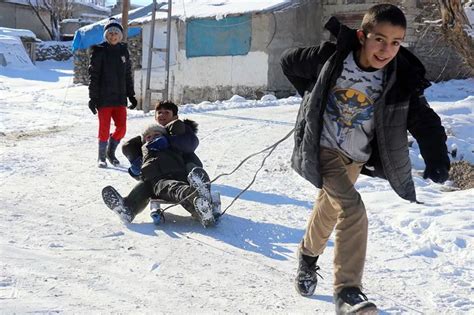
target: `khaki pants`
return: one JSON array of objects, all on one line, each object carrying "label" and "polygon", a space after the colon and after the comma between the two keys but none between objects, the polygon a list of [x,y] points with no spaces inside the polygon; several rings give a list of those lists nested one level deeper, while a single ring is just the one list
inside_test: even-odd
[{"label": "khaki pants", "polygon": [[320,154],[321,166],[321,172],[323,179],[323,186],[316,200],[311,217],[309,219],[306,231],[300,247],[301,253],[311,256],[320,256],[323,252],[331,233],[335,228],[334,269],[334,289],[337,294],[345,287],[362,287],[361,283],[366,253],[368,229],[368,222],[365,208],[360,195],[356,190],[354,185],[364,163],[355,162],[336,150],[321,148]]}]

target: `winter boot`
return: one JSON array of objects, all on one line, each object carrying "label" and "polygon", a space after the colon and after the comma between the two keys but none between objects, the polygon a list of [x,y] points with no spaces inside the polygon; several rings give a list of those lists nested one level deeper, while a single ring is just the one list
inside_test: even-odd
[{"label": "winter boot", "polygon": [[107,207],[119,215],[120,219],[125,223],[131,223],[135,216],[129,207],[126,206],[122,197],[112,186],[105,186],[102,191],[102,196],[103,200]]},{"label": "winter boot", "polygon": [[212,209],[212,205],[209,200],[204,198],[200,196],[196,196],[193,202],[194,204],[194,208],[198,216],[198,218],[201,223],[205,228],[209,226],[211,226],[215,224],[215,219],[213,215]]},{"label": "winter boot", "polygon": [[215,224],[215,219],[213,213],[213,207],[211,194],[210,187],[210,179],[208,175],[205,170],[199,167],[195,167],[188,175],[188,181],[191,187],[196,191],[197,195],[194,199],[193,202],[195,210],[199,217],[201,224],[205,227]]},{"label": "winter boot", "polygon": [[115,152],[120,141],[115,140],[112,136],[110,136],[107,147],[106,156],[110,163],[114,166],[118,166],[120,163],[118,159],[116,158],[115,153]]},{"label": "winter boot", "polygon": [[298,266],[297,275],[295,279],[295,287],[298,293],[303,296],[309,296],[313,295],[317,284],[317,276],[321,277],[317,272],[320,268],[316,264],[317,260],[319,256],[313,257],[302,254],[301,251],[298,251]]},{"label": "winter boot", "polygon": [[378,314],[377,308],[375,304],[369,301],[365,294],[363,294],[359,288],[353,287],[343,288],[340,293],[334,295],[335,304],[336,310],[336,314],[338,315],[355,314],[359,315],[360,314],[374,315]]},{"label": "winter boot", "polygon": [[105,141],[99,141],[98,150],[98,167],[101,168],[107,168],[106,155],[107,146],[107,142]]}]

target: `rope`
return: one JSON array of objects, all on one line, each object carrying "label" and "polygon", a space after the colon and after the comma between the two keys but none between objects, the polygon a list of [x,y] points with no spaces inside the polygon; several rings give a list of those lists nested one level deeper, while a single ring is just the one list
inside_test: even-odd
[{"label": "rope", "polygon": [[[227,173],[222,173],[217,176],[209,182],[204,184],[211,184],[216,181],[220,178],[224,176],[230,176],[235,172],[246,162],[253,157],[262,153],[269,150],[269,152],[263,159],[260,166],[255,173],[250,183],[243,189],[239,193],[224,210],[220,215],[221,216],[232,206],[239,197],[253,185],[255,181],[258,174],[263,167],[267,158],[271,155],[278,145],[290,137],[290,136],[294,131],[294,127],[289,133],[279,140],[270,146],[265,148],[262,150],[254,153],[248,156],[239,163],[231,172]],[[195,194],[190,194],[185,198],[176,203],[165,208],[161,212],[162,214],[167,210],[180,204],[194,195]]]}]

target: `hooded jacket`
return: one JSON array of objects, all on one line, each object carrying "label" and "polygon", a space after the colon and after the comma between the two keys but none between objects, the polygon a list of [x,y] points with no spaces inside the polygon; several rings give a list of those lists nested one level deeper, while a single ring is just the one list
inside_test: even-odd
[{"label": "hooded jacket", "polygon": [[[418,143],[426,165],[435,166],[445,166],[449,169],[449,158],[447,154],[446,135],[439,117],[429,106],[422,92],[431,84],[424,78],[425,70],[421,62],[405,48],[401,47],[397,55],[386,67],[383,90],[381,95],[374,105],[375,136],[371,143],[372,154],[362,171],[363,174],[387,179],[394,190],[401,198],[416,202],[416,195],[411,172],[411,163],[409,157],[407,130],[414,136]],[[323,180],[320,171],[320,139],[322,130],[323,118],[329,91],[335,84],[343,69],[343,62],[349,53],[361,49],[355,31],[339,23],[333,16],[325,26],[337,39],[336,43],[325,42],[319,46],[290,49],[284,52],[281,61],[282,68],[284,73],[303,98],[299,109],[295,126],[295,144],[291,160],[291,164],[295,171],[318,188],[322,188]]]},{"label": "hooded jacket", "polygon": [[186,164],[191,162],[198,166],[202,167],[202,163],[194,152],[198,145],[199,141],[196,134],[198,129],[198,125],[195,121],[187,119],[183,120],[177,120],[169,123],[166,127],[168,133],[167,137],[170,144],[170,148],[163,151],[147,153],[142,151],[142,147],[144,143],[141,136],[137,136],[127,141],[122,147],[122,151],[129,161],[132,161],[143,156],[142,174],[145,179],[152,180],[157,180],[161,178],[172,178],[182,180],[186,180],[187,174]]}]

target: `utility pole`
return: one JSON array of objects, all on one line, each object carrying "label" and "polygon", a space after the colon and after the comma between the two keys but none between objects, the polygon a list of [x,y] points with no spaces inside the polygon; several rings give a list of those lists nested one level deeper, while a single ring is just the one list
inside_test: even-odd
[{"label": "utility pole", "polygon": [[129,1],[130,0],[123,0],[122,7],[122,18],[123,36],[123,42],[125,42],[127,41],[128,29],[128,13],[130,8]]}]

